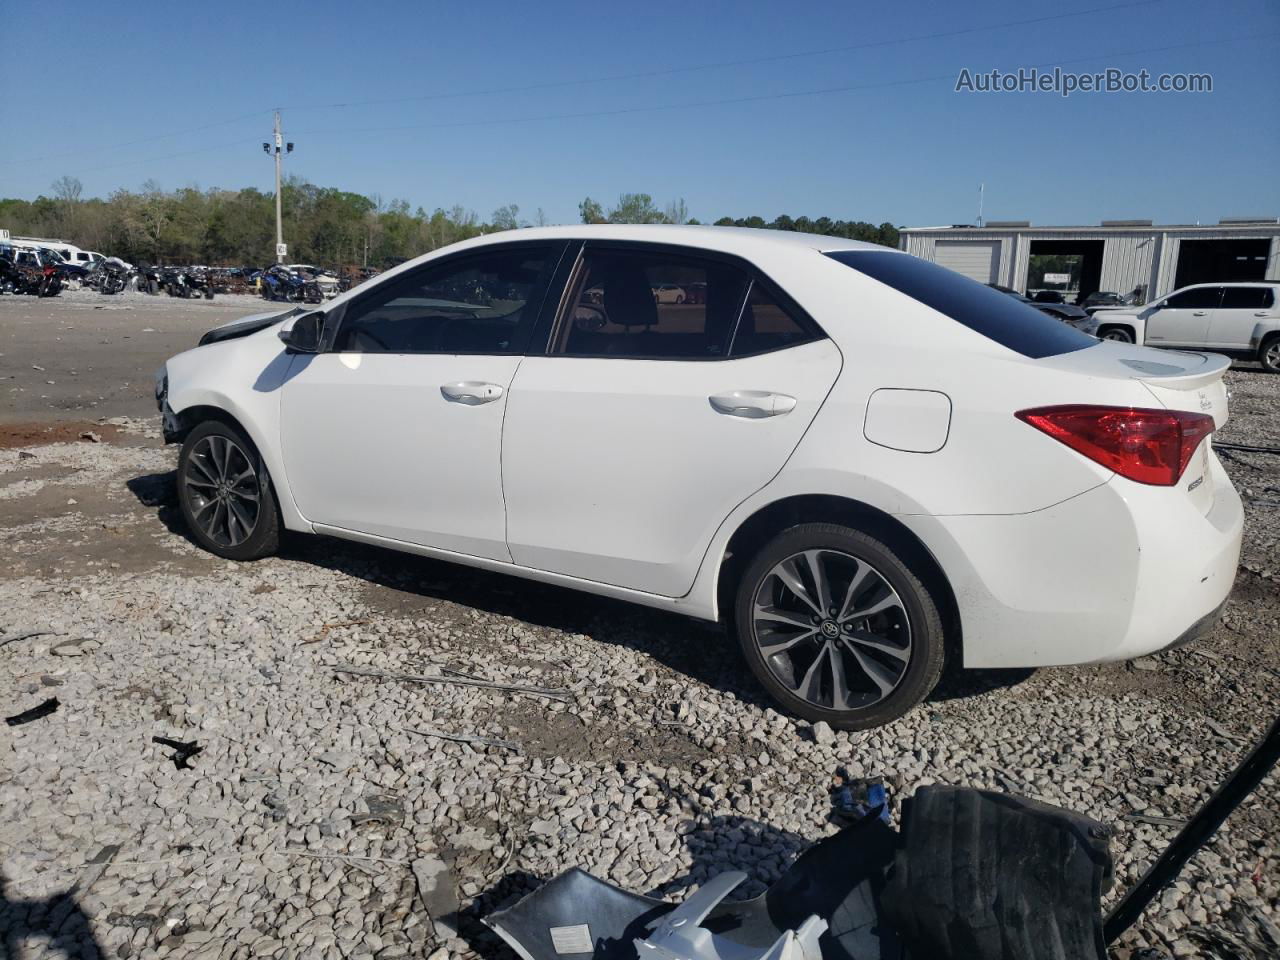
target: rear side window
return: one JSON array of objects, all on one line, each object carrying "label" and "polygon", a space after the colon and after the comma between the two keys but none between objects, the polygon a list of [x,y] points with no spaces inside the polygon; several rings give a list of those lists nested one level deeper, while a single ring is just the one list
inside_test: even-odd
[{"label": "rear side window", "polygon": [[1209,309],[1216,308],[1219,304],[1222,288],[1216,287],[1201,287],[1187,290],[1170,296],[1164,306],[1170,309]]},{"label": "rear side window", "polygon": [[658,253],[605,250],[587,250],[568,309],[552,347],[552,354],[642,359],[715,359],[727,356],[731,338],[750,284],[745,272],[719,262]]},{"label": "rear side window", "polygon": [[1225,309],[1268,309],[1274,304],[1274,297],[1272,289],[1267,287],[1225,287],[1221,307]]},{"label": "rear side window", "polygon": [[1031,358],[1042,358],[1071,352],[1096,345],[1097,340],[997,290],[933,263],[906,254],[889,251],[832,251],[828,256],[934,309],[976,332],[1018,353]]},{"label": "rear side window", "polygon": [[757,280],[752,283],[732,344],[731,357],[749,356],[798,345],[819,338],[816,330],[796,313],[783,306],[775,295],[761,281]]}]

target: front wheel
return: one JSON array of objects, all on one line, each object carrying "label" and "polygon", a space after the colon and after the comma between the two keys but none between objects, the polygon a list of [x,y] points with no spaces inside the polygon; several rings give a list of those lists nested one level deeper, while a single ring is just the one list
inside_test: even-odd
[{"label": "front wheel", "polygon": [[782,708],[813,722],[824,721],[834,728],[853,730],[877,727],[901,717],[930,693],[941,675],[944,657],[944,634],[937,605],[926,587],[892,546],[859,530],[835,524],[809,523],[788,529],[765,546],[745,570],[736,594],[735,627],[742,651],[753,674]]},{"label": "front wheel", "polygon": [[1258,359],[1264,369],[1273,373],[1280,373],[1280,335],[1274,335],[1263,342],[1259,350]]},{"label": "front wheel", "polygon": [[280,523],[273,487],[265,466],[252,443],[239,429],[221,421],[206,421],[193,429],[184,442],[178,459],[177,482],[181,511],[191,533],[200,546],[223,558],[242,561],[259,559],[274,553],[278,547]]}]

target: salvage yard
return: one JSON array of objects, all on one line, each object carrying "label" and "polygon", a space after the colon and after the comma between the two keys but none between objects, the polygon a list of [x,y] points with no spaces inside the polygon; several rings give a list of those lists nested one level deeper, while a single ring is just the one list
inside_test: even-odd
[{"label": "salvage yard", "polygon": [[[814,840],[832,831],[828,787],[837,768],[887,781],[895,804],[922,784],[949,783],[1026,794],[1114,826],[1115,892],[1127,889],[1280,711],[1280,456],[1224,450],[1223,461],[1245,500],[1247,523],[1240,575],[1222,621],[1206,641],[1125,665],[952,675],[922,707],[882,730],[847,735],[797,721],[770,708],[722,633],[696,621],[506,577],[338,541],[292,537],[278,558],[238,566],[198,550],[184,534],[172,479],[176,450],[160,443],[151,372],[213,324],[264,309],[263,301],[225,296],[209,303],[69,292],[53,300],[0,296],[0,713],[9,717],[56,697],[57,711],[0,733],[0,929],[12,957],[511,957],[478,919],[573,865],[637,892],[678,897],[724,869],[745,869],[756,893]],[[1180,957],[1214,956],[1223,942],[1262,946],[1280,923],[1280,792],[1273,774],[1192,863],[1116,953],[1155,944]],[[1280,378],[1243,363],[1228,373],[1233,417],[1217,441],[1280,447]],[[156,736],[200,747],[196,752],[154,742]]]}]

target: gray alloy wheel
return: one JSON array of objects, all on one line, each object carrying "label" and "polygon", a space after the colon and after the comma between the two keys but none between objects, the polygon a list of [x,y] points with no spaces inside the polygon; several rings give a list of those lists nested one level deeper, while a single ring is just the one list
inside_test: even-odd
[{"label": "gray alloy wheel", "polygon": [[198,440],[192,448],[181,478],[193,521],[212,542],[224,548],[236,547],[248,540],[257,527],[262,505],[262,488],[253,457],[227,436],[211,434]]},{"label": "gray alloy wheel", "polygon": [[881,702],[902,684],[912,657],[912,633],[910,620],[901,597],[882,573],[866,561],[837,550],[821,548],[795,553],[773,566],[761,581],[752,602],[752,633],[766,667],[778,681],[800,699],[821,708],[839,711],[865,709]]},{"label": "gray alloy wheel", "polygon": [[1259,359],[1264,368],[1273,372],[1280,372],[1280,337],[1275,337],[1263,344]]},{"label": "gray alloy wheel", "polygon": [[1105,340],[1126,343],[1133,343],[1135,338],[1126,330],[1122,328],[1114,327],[1103,332],[1099,338]]}]

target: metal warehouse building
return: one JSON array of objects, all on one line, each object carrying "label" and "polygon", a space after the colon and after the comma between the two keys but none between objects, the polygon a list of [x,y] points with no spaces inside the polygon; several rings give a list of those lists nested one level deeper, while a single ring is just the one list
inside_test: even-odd
[{"label": "metal warehouse building", "polygon": [[1280,218],[1227,218],[1214,225],[1154,225],[1148,220],[1104,221],[1098,226],[1035,226],[1023,221],[991,221],[980,227],[968,226],[902,228],[900,248],[985,283],[995,283],[1026,293],[1032,258],[1039,255],[1075,258],[1077,273],[1072,280],[1081,296],[1099,290],[1138,295],[1142,303],[1192,283],[1261,280],[1280,281]]}]

